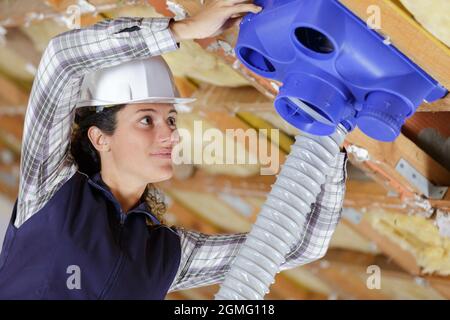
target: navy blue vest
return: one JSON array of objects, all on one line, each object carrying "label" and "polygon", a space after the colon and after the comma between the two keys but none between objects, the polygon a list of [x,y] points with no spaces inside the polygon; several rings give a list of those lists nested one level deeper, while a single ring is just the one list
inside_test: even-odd
[{"label": "navy blue vest", "polygon": [[[17,200],[14,207],[10,223],[7,230],[0,258],[0,299],[164,299],[179,267],[181,253],[180,240],[175,230],[159,223],[142,200],[126,214],[122,213],[118,202],[102,179],[99,173],[90,177],[77,171],[42,208],[18,228],[13,225],[16,216]],[[146,218],[154,220],[154,225],[147,225]]]}]

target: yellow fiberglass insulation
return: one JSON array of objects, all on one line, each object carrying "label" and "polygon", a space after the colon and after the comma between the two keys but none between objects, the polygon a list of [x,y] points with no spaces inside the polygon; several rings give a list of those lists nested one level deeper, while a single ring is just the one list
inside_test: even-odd
[{"label": "yellow fiberglass insulation", "polygon": [[450,238],[441,236],[437,227],[432,219],[428,219],[418,216],[410,216],[403,214],[398,214],[390,212],[373,210],[375,211],[368,211],[364,216],[370,223],[375,230],[384,235],[410,253],[416,258],[418,265],[422,268],[424,273],[430,274],[433,273],[441,275],[450,275]]},{"label": "yellow fiberglass insulation", "polygon": [[400,0],[402,4],[406,7],[420,24],[436,37],[448,46],[450,46],[450,1],[446,0]]}]

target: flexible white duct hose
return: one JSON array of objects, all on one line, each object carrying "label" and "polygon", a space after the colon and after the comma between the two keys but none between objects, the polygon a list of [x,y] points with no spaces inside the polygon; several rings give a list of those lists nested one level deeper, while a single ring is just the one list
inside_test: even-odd
[{"label": "flexible white duct hose", "polygon": [[325,183],[326,175],[331,169],[336,160],[347,132],[344,127],[338,126],[337,130],[331,136],[314,136],[306,134],[296,136],[296,140],[278,176],[258,217],[241,248],[239,253],[226,276],[218,292],[215,296],[215,300],[261,300],[269,292],[269,288],[283,263],[291,247],[295,243],[305,227],[306,217],[321,190],[321,185]]}]

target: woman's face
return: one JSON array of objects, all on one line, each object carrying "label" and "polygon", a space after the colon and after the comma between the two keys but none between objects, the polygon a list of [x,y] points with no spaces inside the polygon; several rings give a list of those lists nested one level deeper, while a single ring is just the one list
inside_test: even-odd
[{"label": "woman's face", "polygon": [[165,104],[144,103],[140,104],[128,104],[116,114],[117,125],[113,135],[105,137],[108,143],[110,150],[105,157],[102,157],[102,171],[104,166],[104,161],[110,161],[107,166],[112,165],[116,173],[124,174],[144,183],[150,183],[167,180],[171,178],[173,173],[171,154],[172,149],[179,141],[179,136],[176,130],[176,121],[177,113],[172,104]]}]

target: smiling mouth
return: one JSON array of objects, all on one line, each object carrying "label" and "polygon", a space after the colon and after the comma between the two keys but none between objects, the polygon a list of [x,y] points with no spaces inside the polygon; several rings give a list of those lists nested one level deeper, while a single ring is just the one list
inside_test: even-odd
[{"label": "smiling mouth", "polygon": [[151,154],[152,157],[157,157],[167,159],[171,159],[171,153],[158,153],[156,154]]}]

